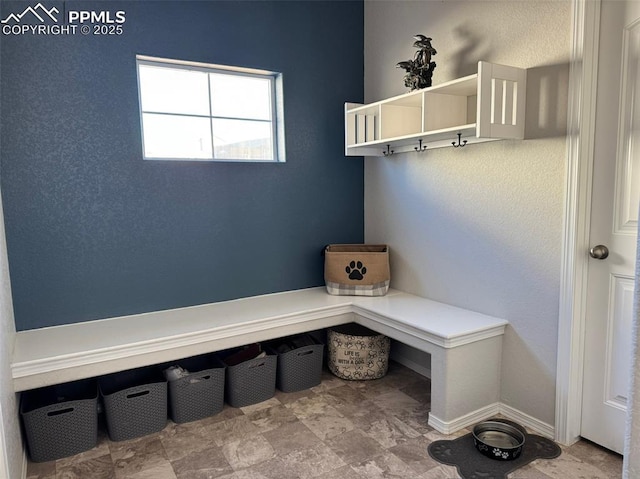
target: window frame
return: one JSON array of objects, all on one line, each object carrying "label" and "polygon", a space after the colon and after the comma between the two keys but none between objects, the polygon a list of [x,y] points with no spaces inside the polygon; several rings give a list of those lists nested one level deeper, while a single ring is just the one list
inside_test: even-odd
[{"label": "window frame", "polygon": [[[284,144],[284,111],[282,97],[282,73],[251,68],[169,59],[140,55],[136,55],[136,67],[142,150],[142,156],[144,160],[171,161],[179,161],[257,163],[281,163],[286,161]],[[195,71],[247,78],[257,78],[269,81],[270,107],[270,120],[264,120],[253,118],[214,115],[211,107],[212,97],[210,80],[208,79],[209,90],[208,95],[208,115],[143,110],[142,101],[142,91],[140,79],[140,66],[148,66],[164,68],[172,68],[182,71]],[[208,119],[211,133],[211,158],[206,158],[165,156],[167,157],[154,157],[146,156],[144,122],[144,113],[179,117],[202,118]],[[245,158],[215,158],[215,147],[213,121],[219,119],[271,123],[271,159]]]}]

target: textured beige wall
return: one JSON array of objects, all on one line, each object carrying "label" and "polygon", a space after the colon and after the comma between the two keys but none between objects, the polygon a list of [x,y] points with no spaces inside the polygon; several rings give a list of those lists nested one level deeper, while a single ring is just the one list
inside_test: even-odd
[{"label": "textured beige wall", "polygon": [[3,214],[2,209],[2,203],[0,198],[0,478],[20,478],[22,473],[23,453],[20,431],[17,401],[14,391],[10,367],[10,363],[15,331],[8,266]]},{"label": "textured beige wall", "polygon": [[365,100],[372,101],[406,92],[402,79],[404,71],[395,68],[396,62],[411,58],[414,52],[412,35],[419,33],[432,37],[437,52],[434,85],[476,72],[479,59],[528,69],[526,133],[524,141],[502,141],[469,146],[463,149],[443,148],[420,154],[408,153],[386,158],[368,158],[365,163],[365,237],[367,242],[385,242],[391,245],[392,286],[415,294],[507,319],[510,323],[504,341],[501,398],[504,403],[552,426],[554,422],[557,335],[563,196],[566,149],[566,121],[572,4],[568,1],[447,1],[365,1]]}]

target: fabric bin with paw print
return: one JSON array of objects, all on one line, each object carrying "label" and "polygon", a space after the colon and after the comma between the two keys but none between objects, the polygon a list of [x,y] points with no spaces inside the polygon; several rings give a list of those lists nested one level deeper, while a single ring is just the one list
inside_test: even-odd
[{"label": "fabric bin with paw print", "polygon": [[386,294],[389,288],[390,281],[389,250],[388,245],[346,244],[330,244],[325,247],[324,252],[325,258],[324,275],[327,293],[336,295],[382,296]]}]

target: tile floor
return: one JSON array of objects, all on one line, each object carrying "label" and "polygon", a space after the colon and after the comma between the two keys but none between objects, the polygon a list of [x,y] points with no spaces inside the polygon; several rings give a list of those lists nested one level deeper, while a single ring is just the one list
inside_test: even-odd
[{"label": "tile floor", "polygon": [[[259,404],[239,409],[226,406],[220,414],[200,421],[178,425],[171,422],[160,433],[129,441],[111,442],[103,432],[96,448],[73,457],[46,463],[28,463],[28,479],[223,479],[351,478],[458,479],[455,468],[431,460],[426,448],[432,440],[446,438],[427,425],[430,396],[430,381],[406,368],[392,362],[388,375],[376,381],[358,382],[344,381],[325,371],[321,385],[309,390],[289,394],[278,392],[274,398]],[[511,474],[509,479],[604,479],[621,477],[622,457],[584,441],[563,449],[563,454],[555,460],[537,460]]]}]

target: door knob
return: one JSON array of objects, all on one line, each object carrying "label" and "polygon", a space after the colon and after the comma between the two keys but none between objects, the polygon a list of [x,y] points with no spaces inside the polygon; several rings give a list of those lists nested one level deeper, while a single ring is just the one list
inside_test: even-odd
[{"label": "door knob", "polygon": [[608,248],[604,245],[598,245],[591,248],[589,253],[592,258],[600,260],[603,260],[607,258],[609,254],[609,252]]}]

